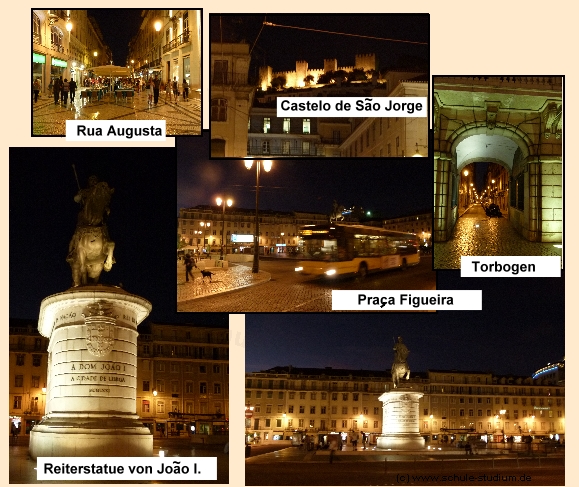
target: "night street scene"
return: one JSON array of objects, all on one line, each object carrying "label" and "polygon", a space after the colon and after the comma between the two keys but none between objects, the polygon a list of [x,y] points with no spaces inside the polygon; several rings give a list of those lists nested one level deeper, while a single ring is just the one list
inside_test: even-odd
[{"label": "night street scene", "polygon": [[556,256],[562,259],[563,207],[563,145],[562,140],[563,76],[433,76],[434,92],[434,172],[435,184],[434,207],[434,265],[436,269],[459,269],[462,256]]},{"label": "night street scene", "polygon": [[565,359],[563,279],[555,278],[524,280],[525,300],[513,300],[511,287],[504,279],[464,280],[455,270],[439,273],[438,288],[451,289],[463,288],[467,280],[485,296],[483,311],[436,312],[427,314],[349,315],[303,314],[299,316],[256,314],[246,315],[246,350],[245,405],[246,485],[565,485]]},{"label": "night street scene", "polygon": [[32,12],[32,46],[33,50],[32,77],[32,135],[66,135],[66,120],[166,120],[166,135],[201,135],[201,10],[90,9],[86,10],[34,10]]},{"label": "night street scene", "polygon": [[288,118],[277,114],[278,97],[315,97],[322,100],[350,97],[360,100],[384,97],[427,99],[430,95],[428,86],[430,57],[430,14],[333,14],[327,15],[251,14],[210,14],[211,158],[234,157],[411,157],[428,155],[428,117],[407,115],[401,116],[302,116],[298,113]]},{"label": "night street scene", "polygon": [[[432,181],[422,159],[381,161],[358,159],[353,163],[328,160],[232,160],[212,161],[207,158],[208,137],[181,139],[177,145],[177,204],[178,224],[176,269],[178,311],[261,312],[324,312],[331,311],[331,290],[387,289],[436,290],[436,275],[432,268],[431,237],[432,214],[431,209]],[[259,234],[259,243],[255,245],[255,234]]]},{"label": "night street scene", "polygon": [[[183,314],[175,311],[174,279],[175,257],[167,252],[174,247],[175,224],[173,219],[176,171],[174,148],[10,148],[9,251],[9,425],[10,483],[36,483],[36,456],[84,456],[213,457],[217,459],[217,479],[201,483],[229,483],[228,429],[229,421],[229,315],[218,313]],[[72,437],[54,431],[62,431],[63,421]],[[112,252],[112,267],[107,271],[108,252]],[[97,369],[104,375],[90,375]]]}]

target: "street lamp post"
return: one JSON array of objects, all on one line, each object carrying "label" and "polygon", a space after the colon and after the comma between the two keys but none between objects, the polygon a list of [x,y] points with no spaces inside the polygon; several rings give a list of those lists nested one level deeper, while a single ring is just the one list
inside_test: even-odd
[{"label": "street lamp post", "polygon": [[[228,199],[226,200],[219,197],[216,200],[217,205],[221,206],[222,204],[223,209],[222,216],[222,220],[221,243],[221,247],[220,260],[223,260],[224,256],[223,248],[224,240],[224,234],[225,206],[227,202],[227,206],[231,207],[233,203],[233,199]],[[225,248],[225,253],[226,255],[227,251]]]},{"label": "street lamp post", "polygon": [[[252,273],[259,273],[259,182],[260,168],[262,163],[265,171],[268,172],[271,170],[272,162],[270,161],[256,161],[256,211],[255,224],[254,247],[254,258],[253,262]],[[248,170],[253,166],[253,161],[245,161],[245,165]]]}]

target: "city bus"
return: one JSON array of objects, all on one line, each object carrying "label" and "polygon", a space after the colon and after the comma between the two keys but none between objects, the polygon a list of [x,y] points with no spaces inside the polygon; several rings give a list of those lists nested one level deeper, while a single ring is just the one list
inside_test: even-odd
[{"label": "city bus", "polygon": [[364,278],[368,273],[381,270],[397,268],[404,268],[418,264],[420,259],[419,247],[420,243],[419,237],[415,234],[387,230],[382,228],[355,224],[327,224],[323,225],[312,225],[301,227],[299,233],[298,254],[302,259],[294,270],[303,274],[334,277],[344,275],[357,275]]}]

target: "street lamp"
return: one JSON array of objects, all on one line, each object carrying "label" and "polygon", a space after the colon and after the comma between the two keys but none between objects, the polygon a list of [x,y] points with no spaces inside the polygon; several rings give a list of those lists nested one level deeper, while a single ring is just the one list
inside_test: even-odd
[{"label": "street lamp", "polygon": [[[223,255],[224,255],[223,251],[224,235],[224,228],[225,206],[227,202],[227,206],[231,207],[233,203],[233,199],[229,199],[225,200],[217,196],[216,201],[217,205],[221,206],[222,205],[223,206],[222,219],[221,245],[221,249],[220,260],[223,260]],[[226,253],[226,248],[225,250],[225,255]]]},{"label": "street lamp", "polygon": [[[271,169],[272,165],[272,161],[266,160],[267,161],[262,161],[256,160],[256,211],[255,224],[254,247],[254,258],[253,262],[252,273],[259,273],[259,182],[260,168],[263,163],[263,169],[268,173]],[[250,160],[245,161],[245,165],[248,170],[252,168],[254,161]]]},{"label": "street lamp", "polygon": [[98,52],[95,50],[93,54],[95,58],[95,66],[97,66],[98,60]]}]

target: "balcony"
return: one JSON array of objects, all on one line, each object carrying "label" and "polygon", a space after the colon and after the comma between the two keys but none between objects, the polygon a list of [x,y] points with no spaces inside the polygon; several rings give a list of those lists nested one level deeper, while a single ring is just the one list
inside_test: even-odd
[{"label": "balcony", "polygon": [[190,30],[185,31],[167,44],[162,48],[164,54],[168,53],[182,45],[190,42]]}]

